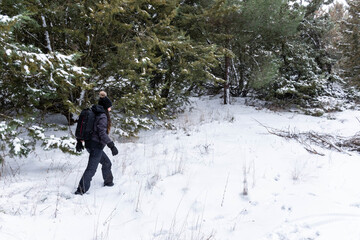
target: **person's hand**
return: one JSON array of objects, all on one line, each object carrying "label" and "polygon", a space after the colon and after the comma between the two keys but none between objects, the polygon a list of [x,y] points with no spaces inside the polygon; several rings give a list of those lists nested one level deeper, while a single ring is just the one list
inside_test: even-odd
[{"label": "person's hand", "polygon": [[77,140],[76,149],[77,152],[82,152],[84,149],[84,147],[81,141],[79,140]]},{"label": "person's hand", "polygon": [[118,154],[118,150],[114,144],[114,142],[111,142],[106,145],[111,149],[111,151],[113,156],[117,155]]},{"label": "person's hand", "polygon": [[114,156],[118,154],[118,150],[115,146],[111,148],[112,155]]}]

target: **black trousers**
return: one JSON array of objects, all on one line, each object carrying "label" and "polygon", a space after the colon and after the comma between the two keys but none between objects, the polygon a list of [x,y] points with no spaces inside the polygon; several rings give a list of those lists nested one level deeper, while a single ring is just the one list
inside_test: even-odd
[{"label": "black trousers", "polygon": [[87,192],[89,190],[91,181],[97,170],[99,163],[102,165],[102,175],[104,180],[104,184],[108,184],[113,182],[113,176],[111,171],[111,167],[112,165],[110,160],[103,150],[104,146],[103,146],[99,143],[93,142],[93,141],[86,144],[86,148],[90,155],[89,158],[87,167],[79,183],[78,190],[79,191],[83,193]]}]

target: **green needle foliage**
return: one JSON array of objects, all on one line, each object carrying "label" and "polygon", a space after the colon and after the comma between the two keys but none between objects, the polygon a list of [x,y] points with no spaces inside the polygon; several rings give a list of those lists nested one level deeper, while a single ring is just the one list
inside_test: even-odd
[{"label": "green needle foliage", "polygon": [[342,38],[339,44],[342,51],[341,67],[342,71],[342,75],[346,81],[346,82],[359,88],[360,86],[360,14],[359,16],[360,8],[360,0],[348,0],[347,3],[349,6],[348,10],[348,14],[345,19],[341,23],[341,32]]},{"label": "green needle foliage", "polygon": [[[306,5],[301,5],[295,0],[176,0],[172,1],[156,0],[75,0],[71,1],[49,0],[1,0],[0,5],[0,103],[3,107],[0,119],[10,126],[9,117],[16,119],[32,119],[26,125],[38,124],[46,113],[62,113],[71,125],[81,109],[96,103],[98,90],[105,90],[113,101],[113,126],[118,135],[133,136],[140,130],[164,124],[166,119],[175,117],[187,104],[190,96],[210,93],[215,94],[222,93],[226,104],[231,102],[229,97],[252,96],[273,101],[279,100],[289,103],[307,104],[326,92],[329,83],[340,78],[333,73],[333,67],[343,51],[341,68],[344,78],[353,84],[358,82],[357,49],[358,19],[358,0],[349,1],[349,16],[344,20],[341,35],[332,32],[331,36],[342,36],[341,50],[329,49],[329,32],[335,31],[329,15],[321,11],[321,7],[332,2],[324,0],[306,0]],[[3,147],[12,149],[10,139]]]}]

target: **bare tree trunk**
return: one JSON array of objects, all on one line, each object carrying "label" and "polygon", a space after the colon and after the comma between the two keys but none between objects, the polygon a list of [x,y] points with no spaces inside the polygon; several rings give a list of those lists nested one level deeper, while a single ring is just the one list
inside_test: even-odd
[{"label": "bare tree trunk", "polygon": [[230,104],[230,83],[229,78],[230,62],[231,60],[229,56],[227,55],[225,55],[225,74],[224,79],[225,77],[224,90],[224,104]]},{"label": "bare tree trunk", "polygon": [[237,97],[240,96],[241,91],[240,90],[240,77],[236,67],[235,66],[234,59],[231,59],[231,63],[232,69],[234,72],[235,76],[235,80],[238,85],[236,87],[236,95]]},{"label": "bare tree trunk", "polygon": [[[65,12],[65,20],[64,18],[65,27],[68,28],[68,11],[69,7],[66,7]],[[65,32],[64,35],[65,41],[65,46],[69,45],[68,44],[67,34]]]},{"label": "bare tree trunk", "polygon": [[[52,52],[51,44],[48,30],[45,30],[45,39],[47,43],[47,46],[46,46],[50,53],[51,52]],[[42,24],[43,28],[47,29],[45,28],[47,28],[46,20],[43,14],[42,17],[41,15],[43,26]]]},{"label": "bare tree trunk", "polygon": [[82,106],[82,105],[85,101],[85,92],[86,94],[85,90],[82,90],[80,94],[79,103],[80,106]]}]

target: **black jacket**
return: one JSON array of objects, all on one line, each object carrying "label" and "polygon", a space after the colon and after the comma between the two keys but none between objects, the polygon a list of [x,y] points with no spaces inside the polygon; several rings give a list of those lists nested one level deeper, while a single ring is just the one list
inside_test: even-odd
[{"label": "black jacket", "polygon": [[91,108],[92,110],[95,114],[95,119],[93,133],[91,139],[93,141],[101,144],[102,146],[103,147],[112,141],[109,137],[107,133],[107,124],[108,126],[107,117],[104,108],[100,105],[93,105]]}]

